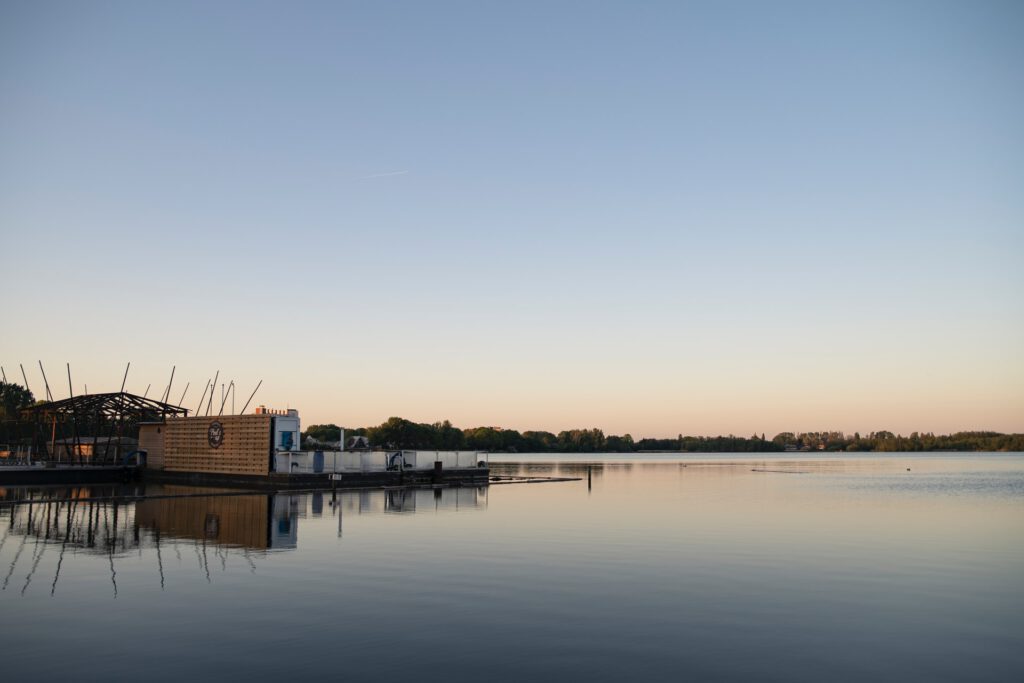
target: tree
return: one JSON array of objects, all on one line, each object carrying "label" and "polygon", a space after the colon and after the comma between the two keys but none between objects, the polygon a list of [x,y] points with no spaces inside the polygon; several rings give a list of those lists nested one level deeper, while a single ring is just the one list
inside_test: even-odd
[{"label": "tree", "polygon": [[331,423],[323,425],[311,425],[304,431],[304,436],[312,438],[320,442],[335,442],[340,440],[341,436],[341,428],[337,425]]},{"label": "tree", "polygon": [[35,402],[32,392],[27,388],[17,384],[0,381],[0,420],[16,420],[20,419],[20,411],[24,409],[32,406]]},{"label": "tree", "polygon": [[796,443],[796,436],[791,432],[784,432],[780,433],[773,437],[772,441],[778,445],[783,446],[788,444],[792,444]]}]

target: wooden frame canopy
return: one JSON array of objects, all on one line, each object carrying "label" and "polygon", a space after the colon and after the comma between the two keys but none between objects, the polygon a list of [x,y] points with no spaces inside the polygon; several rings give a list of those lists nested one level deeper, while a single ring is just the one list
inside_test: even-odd
[{"label": "wooden frame canopy", "polygon": [[41,404],[24,409],[23,413],[38,418],[86,416],[135,421],[157,421],[170,416],[179,417],[186,417],[189,411],[185,408],[125,392],[87,394]]}]

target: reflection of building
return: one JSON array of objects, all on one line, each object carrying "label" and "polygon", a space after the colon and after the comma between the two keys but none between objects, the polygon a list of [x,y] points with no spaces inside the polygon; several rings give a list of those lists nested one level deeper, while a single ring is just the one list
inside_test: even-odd
[{"label": "reflection of building", "polygon": [[336,525],[339,538],[344,518],[390,513],[433,513],[449,511],[486,510],[489,487],[374,490],[288,494],[239,494],[233,490],[171,485],[154,488],[135,484],[119,487],[42,489],[0,488],[0,549],[8,542],[13,550],[11,562],[0,582],[5,589],[13,581],[28,587],[46,547],[55,547],[61,558],[49,583],[51,593],[56,589],[65,552],[99,556],[109,565],[115,594],[118,589],[114,560],[151,550],[157,556],[154,566],[164,584],[164,558],[168,549],[174,549],[180,562],[180,550],[193,548],[201,570],[209,577],[212,558],[221,557],[221,571],[226,571],[224,562],[230,550],[244,556],[254,571],[253,558],[268,555],[267,551],[297,549],[299,524]]},{"label": "reflection of building", "polygon": [[218,490],[179,486],[165,486],[162,491],[174,497],[145,499],[136,504],[136,521],[139,526],[150,529],[164,537],[186,538],[251,549],[265,549],[270,547],[269,519],[270,495],[194,495],[199,491],[216,494]]},{"label": "reflection of building", "polygon": [[298,525],[300,496],[279,494],[271,497],[272,503],[272,517],[268,537],[270,547],[277,549],[296,548],[298,539]]},{"label": "reflection of building", "polygon": [[410,513],[432,511],[486,508],[488,487],[459,487],[461,488],[411,489],[395,489],[379,492],[385,494],[384,511],[391,513]]},{"label": "reflection of building", "polygon": [[140,544],[134,517],[134,503],[110,501],[109,495],[138,495],[139,491],[129,487],[76,487],[36,490],[12,487],[0,490],[0,501],[11,505],[2,509],[6,535],[30,537],[49,543],[59,543],[63,549],[90,554],[118,556],[131,552]]}]

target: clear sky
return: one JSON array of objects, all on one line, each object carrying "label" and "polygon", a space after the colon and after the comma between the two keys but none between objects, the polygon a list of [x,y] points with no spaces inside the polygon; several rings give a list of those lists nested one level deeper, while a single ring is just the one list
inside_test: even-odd
[{"label": "clear sky", "polygon": [[76,391],[118,390],[125,362],[133,361],[128,390],[160,394],[175,364],[177,394],[189,380],[188,406],[217,369],[246,395],[263,378],[258,403],[299,408],[305,423],[376,424],[389,417],[548,430],[589,427],[642,436],[820,430],[1024,431],[1024,3],[1016,2],[172,2],[20,2],[0,1],[0,252],[4,274],[0,360],[10,380],[24,363],[32,390],[41,394],[41,358],[59,397],[68,395],[65,362],[70,362]]}]

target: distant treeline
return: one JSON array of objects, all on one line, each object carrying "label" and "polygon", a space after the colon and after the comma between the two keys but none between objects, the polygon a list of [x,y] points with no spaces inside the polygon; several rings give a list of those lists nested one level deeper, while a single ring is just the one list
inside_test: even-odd
[{"label": "distant treeline", "polygon": [[[493,452],[557,452],[561,453],[671,451],[703,453],[722,452],[781,452],[789,450],[830,451],[1024,451],[1024,434],[1002,434],[994,432],[961,432],[949,435],[914,432],[907,437],[886,431],[848,435],[837,431],[796,433],[784,432],[767,439],[764,434],[745,437],[733,436],[682,436],[666,439],[645,438],[636,440],[630,435],[605,435],[601,429],[573,429],[554,433],[543,431],[520,431],[494,427],[456,428],[448,421],[426,424],[393,417],[376,427],[346,428],[346,437],[366,436],[374,447],[434,450],[477,450]],[[320,443],[338,442],[340,435],[339,425],[312,425],[302,434],[308,448]]]}]

